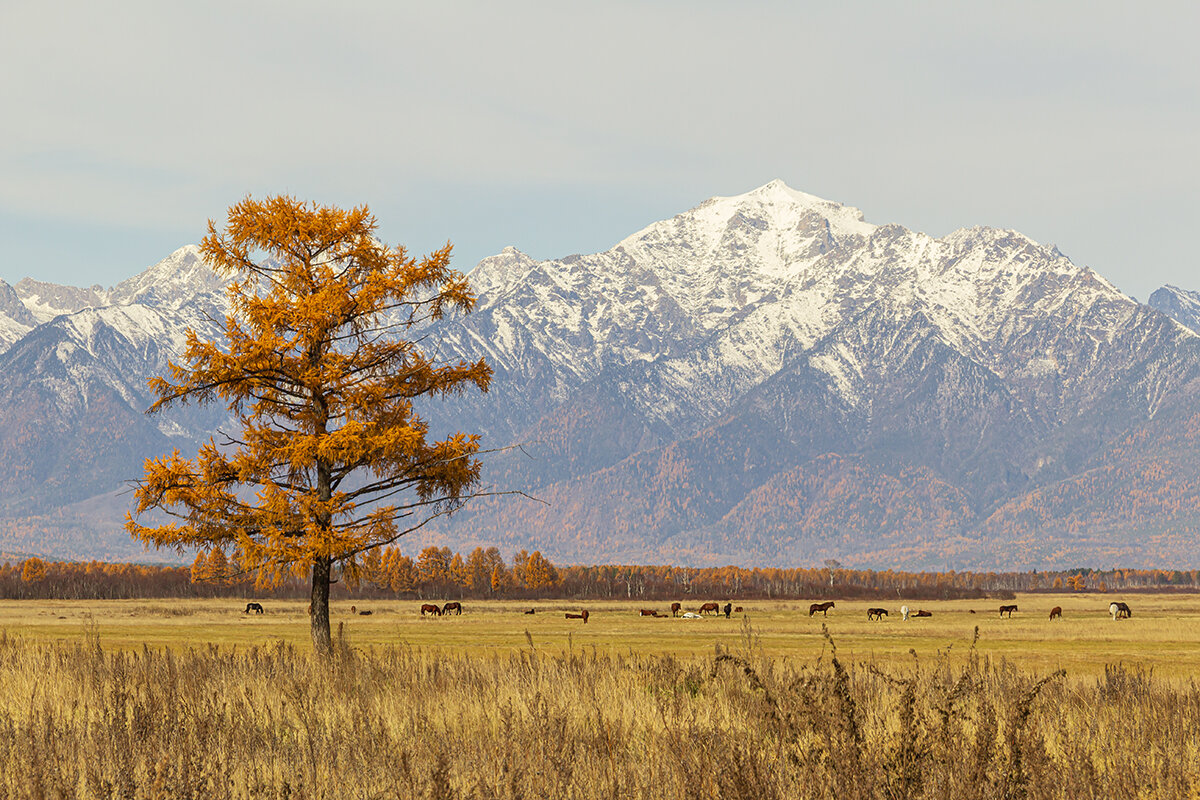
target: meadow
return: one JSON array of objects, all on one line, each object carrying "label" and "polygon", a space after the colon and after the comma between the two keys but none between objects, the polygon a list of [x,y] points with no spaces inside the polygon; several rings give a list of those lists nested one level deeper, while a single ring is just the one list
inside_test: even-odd
[{"label": "meadow", "polygon": [[[491,798],[1073,798],[1200,797],[1200,689],[1191,678],[1200,664],[1200,596],[1129,595],[1134,618],[1115,622],[1105,613],[1110,595],[1020,595],[1014,619],[999,619],[996,601],[920,602],[934,617],[901,622],[894,604],[840,601],[827,619],[807,617],[807,602],[743,601],[744,615],[698,620],[641,618],[638,607],[666,609],[666,603],[466,603],[462,617],[420,618],[415,602],[370,602],[371,616],[349,615],[349,602],[335,604],[336,653],[326,660],[309,653],[306,603],[270,602],[265,615],[243,615],[237,601],[14,601],[0,603],[0,797]],[[893,615],[881,623],[865,620],[868,605],[887,606]],[[586,606],[592,615],[586,625],[563,614]],[[1064,607],[1064,621],[1046,619],[1053,605]]]},{"label": "meadow", "polygon": [[[835,639],[845,661],[887,664],[932,656],[969,647],[979,629],[976,651],[983,656],[1006,660],[1021,668],[1043,670],[1066,669],[1069,675],[1102,676],[1106,665],[1120,663],[1152,670],[1161,677],[1186,677],[1200,672],[1200,594],[1080,594],[1021,594],[1014,600],[907,601],[910,607],[933,611],[932,618],[900,620],[900,602],[841,601],[825,616],[808,617],[809,601],[739,600],[743,614],[695,619],[639,617],[642,607],[668,613],[669,603],[646,601],[465,601],[462,616],[421,617],[419,601],[339,601],[331,606],[331,621],[353,647],[400,645],[466,655],[505,655],[530,645],[554,653],[586,649],[605,654],[702,656],[735,646],[743,639],[743,623],[749,623],[762,652],[773,657],[812,659],[827,647],[822,624]],[[310,639],[307,603],[300,601],[264,601],[267,614],[244,614],[246,602],[233,599],[164,600],[0,601],[0,629],[26,640],[68,642],[96,634],[106,649],[214,645],[225,647],[287,643],[305,651]],[[1114,622],[1106,611],[1112,599],[1128,599],[1135,617]],[[890,616],[879,622],[866,620],[867,607],[887,607]],[[1015,602],[1020,608],[1013,618],[999,618],[998,606]],[[589,623],[565,619],[565,612],[587,608]],[[1064,619],[1050,621],[1047,616],[1053,606],[1063,607]],[[351,615],[352,604],[371,615]],[[694,612],[701,601],[683,603]]]}]

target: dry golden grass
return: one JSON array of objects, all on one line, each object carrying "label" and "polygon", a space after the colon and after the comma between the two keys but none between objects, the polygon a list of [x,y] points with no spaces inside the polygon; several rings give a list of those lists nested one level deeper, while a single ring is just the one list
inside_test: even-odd
[{"label": "dry golden grass", "polygon": [[95,630],[64,643],[0,634],[0,797],[245,798],[879,798],[1195,798],[1200,787],[1200,689],[1133,669],[1112,668],[1100,679],[1066,681],[1058,673],[1036,674],[982,657],[968,642],[951,654],[881,666],[855,663],[819,633],[825,653],[815,658],[770,656],[749,621],[736,622],[731,645],[695,656],[571,644],[566,650],[539,646],[534,637],[509,650],[443,650],[397,646],[357,648],[340,639],[334,657],[323,661],[287,643],[230,648],[212,645],[106,650]]}]

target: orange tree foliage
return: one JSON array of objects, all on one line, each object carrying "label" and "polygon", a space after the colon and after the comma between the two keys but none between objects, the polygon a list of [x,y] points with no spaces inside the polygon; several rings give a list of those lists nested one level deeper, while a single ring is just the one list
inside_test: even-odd
[{"label": "orange tree foliage", "polygon": [[[478,568],[478,576],[469,574],[433,585],[418,582],[414,560],[387,546],[363,559],[361,582],[351,587],[345,581],[334,586],[330,596],[342,600],[417,598],[534,598],[680,600],[689,603],[718,599],[870,598],[883,604],[904,600],[1010,596],[1014,592],[1067,593],[1076,576],[1111,592],[1194,592],[1200,589],[1200,570],[1124,569],[1102,570],[1080,569],[1058,572],[911,572],[833,569],[834,585],[830,586],[831,569],[651,566],[643,565],[574,565],[557,567],[538,553],[513,556],[511,569],[495,548],[477,548],[462,561]],[[213,580],[189,567],[93,562],[62,562],[28,559],[0,564],[0,599],[47,598],[75,599],[199,597],[239,598],[238,609],[249,599],[308,599],[311,589],[294,576],[272,587],[255,586],[248,574]],[[545,569],[555,578],[549,585],[537,577]],[[203,574],[210,559],[203,554],[197,562]],[[514,573],[520,565],[524,569],[519,581]]]},{"label": "orange tree foliage", "polygon": [[407,333],[453,310],[470,311],[476,301],[462,274],[450,268],[450,245],[418,260],[375,239],[376,222],[365,206],[349,210],[319,206],[280,196],[260,202],[248,198],[230,209],[223,232],[211,220],[200,250],[210,266],[231,278],[224,342],[202,341],[190,330],[182,364],[170,364],[170,376],[149,381],[158,399],[151,412],[181,402],[224,402],[237,421],[239,432],[204,444],[194,460],[173,455],[146,461],[145,477],[136,490],[137,515],[158,508],[175,519],[166,525],[144,525],[127,516],[127,530],[148,545],[223,551],[228,546],[233,562],[268,586],[289,576],[311,577],[312,639],[318,652],[330,650],[328,600],[335,569],[352,584],[358,576],[363,554],[460,507],[479,479],[478,436],[459,433],[432,442],[414,399],[488,388],[492,372],[485,362],[436,362]]}]

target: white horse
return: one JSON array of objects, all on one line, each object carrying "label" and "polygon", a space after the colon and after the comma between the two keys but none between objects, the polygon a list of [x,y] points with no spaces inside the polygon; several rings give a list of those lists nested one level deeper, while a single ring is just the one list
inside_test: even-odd
[{"label": "white horse", "polygon": [[906,605],[901,607],[902,620],[906,622],[909,617],[909,609]]},{"label": "white horse", "polygon": [[1118,618],[1119,608],[1116,602],[1111,602],[1109,608],[1110,614],[1114,621]]}]

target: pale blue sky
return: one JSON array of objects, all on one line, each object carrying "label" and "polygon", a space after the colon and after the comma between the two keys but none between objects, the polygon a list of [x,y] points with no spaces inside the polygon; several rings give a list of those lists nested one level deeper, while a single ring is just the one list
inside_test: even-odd
[{"label": "pale blue sky", "polygon": [[245,195],[285,192],[326,203],[371,205],[385,238],[423,252],[451,239],[461,269],[511,244],[540,259],[604,249],[645,224],[689,208],[712,195],[741,193],[778,177],[799,190],[858,206],[873,223],[895,222],[936,235],[976,223],[1015,228],[1062,249],[1140,298],[1164,282],[1200,288],[1194,239],[1200,204],[1200,62],[1194,40],[1200,17],[1193,4],[1039,3],[808,4],[787,2],[419,3],[265,0],[101,3],[4,0],[0,23],[0,278],[110,285],[203,235],[205,221]]}]

